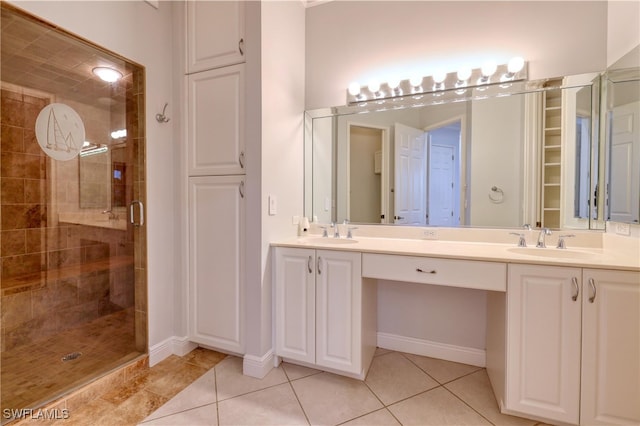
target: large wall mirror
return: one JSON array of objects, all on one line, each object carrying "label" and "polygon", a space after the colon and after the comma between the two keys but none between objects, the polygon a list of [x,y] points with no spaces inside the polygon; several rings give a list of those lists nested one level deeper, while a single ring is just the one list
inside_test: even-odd
[{"label": "large wall mirror", "polygon": [[520,227],[527,224],[552,228],[599,229],[604,228],[603,215],[596,196],[601,152],[598,142],[600,75],[596,73],[523,83],[493,94],[475,89],[467,98],[448,101],[426,97],[399,106],[379,105],[341,107],[306,112],[305,147],[305,215],[320,223],[335,222],[401,224],[423,226]]},{"label": "large wall mirror", "polygon": [[638,64],[640,60],[640,45],[617,63],[603,75],[603,111],[602,120],[606,143],[604,159],[606,173],[604,186],[605,210],[606,219],[611,221],[636,224],[640,223],[640,66],[628,67],[629,64]]}]

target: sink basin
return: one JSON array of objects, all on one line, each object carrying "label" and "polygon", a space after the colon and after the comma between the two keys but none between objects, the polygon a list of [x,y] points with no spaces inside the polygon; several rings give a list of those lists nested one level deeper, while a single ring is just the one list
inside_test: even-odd
[{"label": "sink basin", "polygon": [[595,257],[595,253],[580,251],[569,249],[541,248],[532,247],[515,247],[508,249],[509,252],[524,255],[540,257],[562,259],[587,259]]},{"label": "sink basin", "polygon": [[352,244],[357,243],[357,240],[353,239],[340,238],[322,237],[312,237],[298,240],[302,243],[305,243],[317,245],[337,245]]}]

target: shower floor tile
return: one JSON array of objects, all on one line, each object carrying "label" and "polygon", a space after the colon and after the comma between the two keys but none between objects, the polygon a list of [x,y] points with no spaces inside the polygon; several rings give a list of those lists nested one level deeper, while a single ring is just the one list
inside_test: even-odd
[{"label": "shower floor tile", "polygon": [[[16,409],[37,407],[56,398],[62,393],[78,386],[85,382],[87,377],[94,377],[106,372],[140,355],[135,347],[134,322],[134,313],[132,309],[127,309],[102,317],[76,329],[72,329],[40,341],[18,347],[2,353],[1,362],[1,380],[0,409]],[[82,355],[70,361],[62,361],[62,356],[79,351]]]}]

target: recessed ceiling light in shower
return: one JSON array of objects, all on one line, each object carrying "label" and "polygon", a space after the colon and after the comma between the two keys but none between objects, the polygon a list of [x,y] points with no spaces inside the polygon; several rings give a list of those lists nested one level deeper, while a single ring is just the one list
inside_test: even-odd
[{"label": "recessed ceiling light in shower", "polygon": [[117,81],[123,77],[123,74],[117,70],[109,67],[96,67],[91,71],[101,79],[106,82],[112,83]]}]

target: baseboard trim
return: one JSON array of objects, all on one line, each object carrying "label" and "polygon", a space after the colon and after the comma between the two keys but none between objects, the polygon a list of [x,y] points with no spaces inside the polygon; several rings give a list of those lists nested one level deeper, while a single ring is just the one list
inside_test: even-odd
[{"label": "baseboard trim", "polygon": [[273,350],[269,350],[266,354],[261,357],[245,354],[243,358],[243,374],[248,376],[257,378],[261,379],[265,377],[274,366],[274,354]]},{"label": "baseboard trim", "polygon": [[480,349],[464,347],[409,337],[378,332],[377,335],[377,346],[381,348],[451,361],[482,367],[486,367],[486,351]]},{"label": "baseboard trim", "polygon": [[189,341],[187,337],[182,337],[172,336],[149,348],[149,366],[151,367],[172,355],[184,356],[190,352],[198,346],[196,343]]}]

